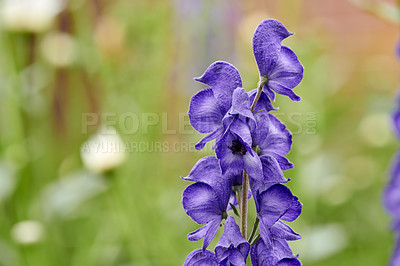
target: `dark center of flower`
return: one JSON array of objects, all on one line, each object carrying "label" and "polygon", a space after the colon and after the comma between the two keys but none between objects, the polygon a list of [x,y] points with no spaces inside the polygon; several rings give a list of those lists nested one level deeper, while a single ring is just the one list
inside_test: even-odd
[{"label": "dark center of flower", "polygon": [[232,142],[232,146],[228,146],[228,148],[233,152],[231,153],[236,154],[245,155],[247,151],[245,146],[239,141],[241,140],[233,140]]}]

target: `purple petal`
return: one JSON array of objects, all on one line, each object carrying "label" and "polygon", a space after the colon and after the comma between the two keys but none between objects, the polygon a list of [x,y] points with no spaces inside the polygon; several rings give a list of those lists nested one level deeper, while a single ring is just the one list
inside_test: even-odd
[{"label": "purple petal", "polygon": [[233,93],[232,106],[229,112],[230,115],[236,115],[236,114],[243,117],[244,118],[249,118],[250,124],[250,128],[255,128],[255,119],[252,112],[251,113],[250,107],[251,105],[249,97],[246,91],[242,88],[236,88]]},{"label": "purple petal", "polygon": [[192,232],[188,234],[187,238],[191,241],[197,241],[203,238],[207,232],[210,226],[210,223],[207,224]]},{"label": "purple petal", "polygon": [[188,234],[188,240],[193,241],[197,241],[204,237],[203,246],[203,250],[204,250],[208,247],[210,243],[217,233],[220,225],[221,220],[222,216],[221,218],[216,217],[209,222],[204,226],[193,232]]},{"label": "purple petal", "polygon": [[184,266],[198,266],[202,265],[213,266],[217,266],[219,265],[216,258],[214,253],[208,250],[197,249],[197,250],[192,251],[187,257],[183,265]]},{"label": "purple petal", "polygon": [[191,125],[200,133],[209,133],[214,131],[221,127],[224,114],[223,114],[218,106],[217,100],[214,96],[212,89],[204,89],[193,96],[190,103],[189,111],[188,113]]},{"label": "purple petal", "polygon": [[[231,249],[229,253],[228,260],[230,264],[228,265],[242,266],[246,266],[246,262],[247,256],[245,257],[244,258],[243,254],[236,249]],[[250,250],[250,246],[249,244],[249,248]]]},{"label": "purple petal", "polygon": [[252,133],[253,141],[253,146],[258,146],[261,150],[260,155],[272,155],[276,154],[281,155],[287,154],[290,150],[292,142],[292,137],[291,133],[287,130],[285,125],[279,121],[276,117],[271,114],[265,113],[259,113],[256,115],[257,127]]},{"label": "purple petal", "polygon": [[248,173],[251,178],[258,180],[263,180],[263,176],[262,165],[260,158],[252,149],[243,156],[244,164],[244,169],[246,173]]},{"label": "purple petal", "polygon": [[276,264],[285,259],[291,260],[289,259],[296,259],[297,256],[293,255],[291,250],[288,244],[285,240],[279,239],[273,239],[270,246],[266,245],[262,239],[260,239],[251,247],[251,257],[252,265],[255,266],[278,265]]},{"label": "purple petal", "polygon": [[203,75],[195,80],[203,83],[209,85],[212,89],[216,98],[218,99],[218,102],[222,112],[226,113],[229,109],[231,107],[233,91],[238,87],[242,87],[242,83],[240,75],[237,69],[232,65],[226,62],[221,61],[217,61],[210,65]]},{"label": "purple petal", "polygon": [[218,199],[219,205],[219,209],[225,210],[229,200],[230,194],[232,190],[232,181],[228,179],[223,178],[219,162],[217,158],[213,156],[208,156],[199,160],[195,165],[187,177],[183,177],[184,180],[196,182],[202,182],[207,184],[211,186],[216,193]]},{"label": "purple petal", "polygon": [[[263,179],[256,180],[252,178],[250,180],[250,184],[251,190],[254,195],[258,195],[268,189],[272,186],[277,184],[289,182],[284,176],[279,166],[274,157],[266,156],[261,156],[260,158],[262,165],[263,175]],[[255,201],[257,211],[259,210],[258,201]]]},{"label": "purple petal", "polygon": [[293,199],[292,203],[290,207],[287,211],[281,218],[283,220],[290,222],[292,222],[298,218],[302,211],[302,205],[298,200],[298,198],[294,196]]},{"label": "purple petal", "polygon": [[246,146],[248,150],[251,150],[252,143],[252,139],[250,131],[248,124],[247,124],[239,119],[234,119],[230,125],[229,129],[234,135],[238,136],[241,142]]},{"label": "purple petal", "polygon": [[260,219],[265,226],[271,226],[275,224],[285,213],[290,207],[293,199],[293,195],[288,188],[282,185],[278,184],[273,186],[267,190],[261,193],[258,198],[259,202],[260,212],[259,210]]},{"label": "purple petal", "polygon": [[268,19],[261,22],[255,31],[253,38],[253,50],[260,74],[260,76],[266,76],[275,66],[279,57],[281,50],[281,44],[282,40],[293,34],[285,28],[285,26],[280,22],[272,19]]},{"label": "purple petal", "polygon": [[244,165],[242,155],[238,154],[234,154],[229,147],[232,145],[232,141],[237,139],[234,135],[229,132],[227,132],[221,140],[220,142],[216,143],[216,148],[215,150],[224,176],[230,178],[241,174],[244,168],[243,165]]},{"label": "purple petal", "polygon": [[218,160],[216,157],[212,156],[208,156],[199,160],[194,166],[187,177],[183,177],[181,178],[187,181],[199,182],[203,182],[210,185],[212,188],[215,181],[217,179],[221,179],[222,177],[221,171]]},{"label": "purple petal", "polygon": [[281,221],[277,221],[269,230],[270,236],[276,239],[284,239],[290,241],[298,240],[301,239],[301,236],[293,231],[290,227]]},{"label": "purple petal", "polygon": [[265,156],[260,156],[260,158],[262,165],[264,180],[264,182],[271,185],[288,182],[288,181],[284,176],[277,160],[273,156],[263,155]]},{"label": "purple petal", "polygon": [[[264,91],[262,91],[260,97],[255,106],[254,109],[257,112],[261,112],[259,111],[264,110],[267,112],[274,110],[278,110],[278,108],[275,108],[272,104],[270,99]],[[253,102],[255,97],[257,93],[257,89],[253,89],[248,93],[250,100],[251,104]]]},{"label": "purple petal", "polygon": [[211,141],[214,139],[216,139],[216,142],[222,136],[224,132],[224,128],[221,126],[213,132],[205,137],[198,143],[195,146],[196,149],[199,150],[203,149],[207,142]]},{"label": "purple petal", "polygon": [[220,203],[216,194],[212,187],[207,184],[203,183],[196,183],[189,186],[184,190],[183,195],[182,203],[185,210],[188,215],[195,221],[200,224],[205,224],[216,217],[222,217],[222,212],[225,211],[220,209]]},{"label": "purple petal", "polygon": [[204,235],[203,248],[205,250],[207,248],[217,233],[220,226],[221,220],[221,219],[216,218],[209,223],[210,225],[208,230],[207,231],[205,237]]},{"label": "purple petal", "polygon": [[245,248],[244,250],[248,252],[250,248],[250,246],[248,242],[243,237],[240,231],[239,227],[236,223],[234,217],[230,216],[228,216],[228,217],[225,224],[224,231],[217,245],[216,246],[215,251],[218,258],[218,255],[223,253],[225,249],[227,249],[232,246],[232,247],[237,248],[242,244],[245,244]]},{"label": "purple petal", "polygon": [[277,161],[282,171],[290,169],[294,167],[293,163],[290,162],[286,157],[276,154],[274,154],[274,157]]},{"label": "purple petal", "polygon": [[295,101],[299,101],[302,99],[291,90],[293,89],[287,88],[284,84],[271,80],[270,80],[267,85],[270,90],[274,91],[279,94],[288,96],[291,100]]},{"label": "purple petal", "polygon": [[[296,55],[292,50],[287,47],[282,46],[279,58],[275,66],[268,75],[268,80],[267,87],[279,93],[284,94],[275,89],[276,83],[281,87],[290,90],[296,87],[301,81],[303,77],[303,68]],[[298,96],[292,92],[283,95],[287,95],[293,100],[301,100]]]},{"label": "purple petal", "polygon": [[275,265],[278,266],[301,266],[301,262],[296,258],[291,259],[287,258],[281,260]]},{"label": "purple petal", "polygon": [[398,218],[400,218],[400,186],[389,185],[386,189],[384,195],[384,201],[386,209],[394,216]]}]

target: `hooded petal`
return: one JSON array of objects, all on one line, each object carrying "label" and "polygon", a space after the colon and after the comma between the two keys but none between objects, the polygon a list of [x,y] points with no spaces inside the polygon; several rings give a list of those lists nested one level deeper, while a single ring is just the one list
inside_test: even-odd
[{"label": "hooded petal", "polygon": [[212,89],[204,89],[193,96],[190,103],[189,111],[188,113],[191,125],[200,133],[208,133],[212,132],[216,130],[222,126],[222,120],[224,115],[221,111],[218,105],[217,100],[214,96]]},{"label": "hooded petal", "polygon": [[183,265],[184,266],[199,266],[203,265],[212,266],[217,266],[219,265],[217,261],[216,257],[214,253],[208,250],[197,249],[193,251],[192,251],[187,257]]},{"label": "hooded petal", "polygon": [[239,227],[236,223],[234,217],[230,216],[228,216],[228,217],[225,224],[224,231],[217,245],[216,246],[215,250],[217,257],[221,254],[227,249],[231,247],[236,248],[240,248],[244,255],[247,254],[250,249],[250,244],[243,237],[240,231]]},{"label": "hooded petal", "polygon": [[293,196],[289,189],[286,186],[278,184],[273,186],[267,190],[261,193],[258,198],[259,204],[259,213],[260,219],[265,226],[271,226],[275,224],[286,212],[290,207],[293,200]]},{"label": "hooded petal", "polygon": [[183,197],[182,202],[184,208],[187,214],[196,222],[200,224],[205,224],[207,223],[216,217],[221,217],[224,210],[220,208],[220,204],[219,199],[212,187],[207,184],[199,182],[191,185],[186,188],[183,193]]},{"label": "hooded petal", "polygon": [[260,76],[267,77],[268,73],[274,68],[277,63],[281,50],[281,41],[291,35],[292,35],[285,27],[282,23],[276,20],[268,19],[261,22],[256,29],[253,38],[253,50],[260,74]]},{"label": "hooded petal", "polygon": [[297,258],[297,256],[293,255],[291,250],[288,244],[285,240],[280,239],[276,239],[272,241],[271,246],[267,246],[260,238],[251,248],[251,260],[253,266],[260,266],[279,265],[280,261],[288,259],[288,260]]},{"label": "hooded petal", "polygon": [[195,80],[203,83],[209,85],[212,89],[215,96],[218,100],[219,105],[222,112],[225,113],[230,109],[232,101],[232,95],[234,90],[238,87],[242,87],[242,83],[240,75],[237,69],[232,65],[226,62],[221,61],[217,61],[210,65],[203,75]]},{"label": "hooded petal", "polygon": [[233,95],[232,102],[232,106],[229,112],[230,115],[238,115],[243,118],[243,122],[244,120],[245,122],[247,117],[249,121],[249,125],[251,129],[255,128],[255,119],[252,112],[251,113],[250,107],[251,105],[249,97],[246,91],[242,88],[238,88],[234,90]]},{"label": "hooded petal", "polygon": [[229,253],[228,258],[228,262],[229,260],[230,265],[241,266],[246,266],[246,262],[247,256],[245,258],[243,255],[240,251],[236,249],[232,249]]},{"label": "hooded petal", "polygon": [[244,122],[242,120],[235,118],[230,125],[228,130],[239,138],[242,143],[246,146],[247,150],[251,150],[252,143],[252,139],[249,126]]},{"label": "hooded petal", "polygon": [[295,94],[292,90],[294,88],[300,83],[303,77],[303,68],[296,55],[292,50],[287,47],[282,46],[279,58],[274,68],[268,74],[268,82],[265,86],[274,91],[280,94],[289,96],[292,100],[299,101],[300,97]]}]

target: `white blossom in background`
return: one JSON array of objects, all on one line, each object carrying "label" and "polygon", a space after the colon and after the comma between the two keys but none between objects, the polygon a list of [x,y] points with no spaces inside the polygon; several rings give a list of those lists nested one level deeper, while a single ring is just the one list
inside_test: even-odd
[{"label": "white blossom in background", "polygon": [[40,46],[42,55],[47,61],[55,66],[60,67],[64,67],[69,65],[73,62],[76,57],[76,43],[74,38],[70,35],[66,33],[57,32],[53,32],[46,35],[42,41]]},{"label": "white blossom in background", "polygon": [[16,243],[25,244],[31,244],[36,243],[42,240],[44,236],[44,227],[41,222],[31,220],[27,220],[25,221],[21,221],[14,225],[11,231],[11,235],[14,240]]},{"label": "white blossom in background", "polygon": [[0,19],[5,28],[11,31],[34,32],[34,33],[41,32],[49,28],[57,14],[61,12],[65,5],[65,0],[4,0],[0,2]]},{"label": "white blossom in background", "polygon": [[125,161],[126,157],[125,149],[125,145],[115,129],[111,127],[102,126],[98,132],[82,145],[81,150],[81,156],[83,163],[87,169],[96,173],[102,173],[117,167]]}]

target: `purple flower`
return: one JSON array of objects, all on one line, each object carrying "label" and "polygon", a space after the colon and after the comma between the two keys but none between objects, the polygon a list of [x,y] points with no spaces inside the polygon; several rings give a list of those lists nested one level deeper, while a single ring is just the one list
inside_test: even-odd
[{"label": "purple flower", "polygon": [[242,236],[240,232],[239,226],[235,223],[235,219],[230,215],[227,220],[224,228],[224,232],[221,237],[215,249],[215,253],[217,258],[220,265],[235,265],[237,266],[246,265],[246,260],[248,256],[250,249],[250,245]]},{"label": "purple flower", "polygon": [[290,150],[292,142],[292,134],[287,130],[285,125],[280,122],[275,116],[266,112],[260,112],[255,115],[257,123],[257,127],[252,133],[252,143],[253,149],[257,151],[261,161],[264,179],[259,180],[258,182],[252,181],[252,185],[253,193],[257,193],[257,191],[263,191],[274,184],[285,183],[288,181],[283,175],[282,170],[293,168],[293,164],[288,161],[283,155],[287,154]]},{"label": "purple flower", "polygon": [[[196,163],[187,177],[180,177],[187,181],[197,182],[201,182],[205,183],[209,185],[221,195],[223,195],[224,199],[227,195],[222,194],[230,192],[225,186],[225,182],[220,182],[224,178],[222,174],[218,159],[213,156],[208,156],[201,159]],[[236,207],[238,204],[235,191],[234,192],[232,188],[231,191],[227,212],[232,209],[231,205]],[[239,175],[231,178],[231,187],[241,185],[242,181],[242,173]],[[251,198],[251,190],[248,193],[248,198]]]},{"label": "purple flower", "polygon": [[260,23],[255,31],[253,38],[253,51],[258,66],[260,77],[260,83],[263,87],[263,90],[271,100],[275,100],[275,92],[283,95],[287,95],[291,99],[299,102],[300,98],[291,90],[298,85],[302,79],[303,75],[303,68],[294,52],[287,47],[281,45],[281,42],[292,34],[285,27],[281,22],[271,19],[267,19]]},{"label": "purple flower", "polygon": [[232,106],[233,93],[235,89],[242,86],[241,78],[237,69],[232,65],[226,62],[218,61],[209,66],[203,75],[195,80],[204,83],[210,87],[210,88],[202,90],[192,97],[188,113],[191,125],[200,133],[211,133],[204,138],[196,145],[196,149],[202,149],[206,143],[221,136],[224,132],[224,127],[222,121],[229,110]]},{"label": "purple flower", "polygon": [[184,190],[182,202],[184,208],[186,212],[193,220],[199,224],[204,224],[204,226],[188,235],[188,239],[191,241],[196,241],[204,237],[203,249],[206,249],[216,234],[222,220],[227,218],[227,210],[232,190],[232,184],[229,179],[221,178],[221,174],[215,157],[206,157],[198,162],[185,180],[196,181],[196,183],[190,185]]},{"label": "purple flower", "polygon": [[261,161],[257,154],[252,149],[252,140],[249,126],[237,117],[235,117],[231,122],[228,129],[224,134],[220,141],[217,141],[215,151],[217,156],[220,161],[222,172],[226,177],[234,177],[240,174],[244,171],[252,177],[256,179],[263,179]]},{"label": "purple flower", "polygon": [[282,222],[282,220],[291,222],[297,219],[301,212],[302,208],[302,204],[299,202],[297,197],[293,196],[290,190],[285,186],[278,183],[255,197],[256,199],[256,207],[260,222],[259,232],[262,239],[267,246],[272,246],[274,239],[297,240],[302,237],[296,233],[288,226]]},{"label": "purple flower", "polygon": [[252,247],[250,252],[252,264],[254,266],[283,266],[285,265],[290,266],[294,266],[301,265],[300,261],[297,259],[298,255],[293,255],[291,250],[286,240],[280,239],[274,239],[271,246],[267,246],[262,239],[259,239]]},{"label": "purple flower", "polygon": [[184,266],[199,266],[203,265],[212,266],[218,266],[219,264],[216,257],[214,253],[208,250],[199,249],[195,249],[197,250],[192,251],[187,257],[183,265]]}]

